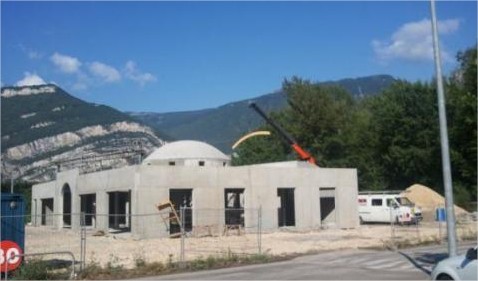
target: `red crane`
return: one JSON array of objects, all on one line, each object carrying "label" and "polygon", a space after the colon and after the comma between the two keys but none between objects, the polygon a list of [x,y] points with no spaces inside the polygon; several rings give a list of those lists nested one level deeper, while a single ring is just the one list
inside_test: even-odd
[{"label": "red crane", "polygon": [[294,151],[298,154],[301,160],[306,161],[307,161],[312,164],[317,165],[315,159],[311,156],[312,155],[300,147],[296,140],[281,127],[266,115],[264,111],[256,104],[252,102],[248,105],[253,109],[266,121],[281,135],[288,145],[290,145]]}]

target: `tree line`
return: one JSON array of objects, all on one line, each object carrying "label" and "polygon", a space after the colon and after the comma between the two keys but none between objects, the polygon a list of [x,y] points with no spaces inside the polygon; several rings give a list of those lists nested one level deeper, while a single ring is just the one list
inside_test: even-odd
[{"label": "tree line", "polygon": [[[289,106],[278,112],[272,112],[271,117],[297,139],[298,143],[315,157],[319,166],[341,168],[358,168],[359,190],[370,190],[403,189],[415,183],[426,185],[443,194],[442,166],[437,98],[435,81],[427,82],[411,82],[404,80],[398,80],[380,94],[355,100],[345,89],[335,86],[326,86],[296,77],[284,81],[282,87],[287,96]],[[457,54],[458,67],[444,80],[450,153],[455,201],[461,203],[476,201],[477,190],[477,46]],[[233,159],[233,165],[240,165],[296,159],[295,155],[289,146],[283,142],[270,126],[266,125],[260,128],[273,132],[271,137],[251,138],[236,149]]]}]

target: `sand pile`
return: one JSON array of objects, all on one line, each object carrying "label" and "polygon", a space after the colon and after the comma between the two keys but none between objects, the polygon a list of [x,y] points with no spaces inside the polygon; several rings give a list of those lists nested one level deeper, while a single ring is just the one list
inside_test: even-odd
[{"label": "sand pile", "polygon": [[[430,214],[434,214],[436,208],[440,207],[445,208],[445,198],[430,188],[423,185],[418,184],[414,184],[401,193],[401,195],[407,197],[410,201],[414,202],[417,206],[422,208],[423,215]],[[468,212],[455,204],[455,215],[457,216]]]}]

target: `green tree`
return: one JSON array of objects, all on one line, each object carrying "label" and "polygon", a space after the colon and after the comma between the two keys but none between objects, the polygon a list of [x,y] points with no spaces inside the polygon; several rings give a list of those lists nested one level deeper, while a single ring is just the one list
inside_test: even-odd
[{"label": "green tree", "polygon": [[[344,161],[346,147],[344,135],[345,128],[350,121],[353,99],[345,90],[336,86],[320,86],[309,81],[294,77],[290,80],[285,80],[282,87],[287,96],[290,106],[280,112],[270,114],[271,118],[288,132],[298,143],[301,147],[312,155],[320,166],[338,166],[343,167],[348,164]],[[274,129],[269,126],[262,127],[272,132],[272,138],[254,138],[241,145],[237,152],[237,158],[233,159],[233,165],[269,162],[297,159],[297,156],[291,148]]]},{"label": "green tree", "polygon": [[301,147],[309,151],[316,159],[318,166],[328,166],[343,167],[347,166],[346,157],[346,145],[345,131],[351,119],[353,110],[354,101],[350,94],[342,88],[335,86],[322,86],[294,77],[290,80],[286,80],[283,84],[283,89],[287,96],[290,107],[283,111],[286,130],[294,135]]},{"label": "green tree", "polygon": [[356,109],[352,112],[352,116],[350,121],[345,128],[344,136],[347,146],[346,159],[347,167],[357,168],[359,189],[364,190],[381,190],[388,184],[385,178],[385,171],[377,157],[376,148],[379,144],[379,136],[375,130],[371,127],[371,121],[373,117],[371,109],[371,99],[363,99],[357,103]]},{"label": "green tree", "polygon": [[[292,135],[303,148],[311,153],[321,167],[345,167],[358,168],[359,189],[403,189],[414,183],[419,183],[429,186],[442,193],[443,189],[439,124],[436,91],[434,84],[399,81],[391,85],[379,95],[355,101],[344,89],[331,86],[322,86],[294,77],[283,82],[283,90],[287,95],[290,106],[280,112],[273,114],[273,119]],[[477,178],[477,46],[458,54],[459,67],[447,81],[446,90],[447,114],[453,177],[456,202],[462,203],[472,199],[476,200]],[[249,140],[237,151],[242,164],[280,161],[297,158],[276,134],[270,138],[258,138]]]},{"label": "green tree", "polygon": [[370,122],[370,128],[377,137],[374,150],[376,160],[383,169],[385,181],[387,188],[396,189],[401,189],[415,183],[420,183],[431,186],[441,185],[437,179],[441,178],[438,122],[435,92],[433,88],[427,84],[419,83],[411,83],[404,81],[399,81],[371,101],[370,108],[372,115]]},{"label": "green tree", "polygon": [[447,118],[449,130],[450,150],[452,169],[452,174],[455,192],[462,201],[470,200],[476,200],[477,192],[477,48],[475,47],[459,53],[457,59],[459,66],[450,79],[446,87],[447,101]]}]

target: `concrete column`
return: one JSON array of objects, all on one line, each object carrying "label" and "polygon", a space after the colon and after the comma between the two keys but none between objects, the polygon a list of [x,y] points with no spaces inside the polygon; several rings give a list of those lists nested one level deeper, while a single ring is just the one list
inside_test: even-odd
[{"label": "concrete column", "polygon": [[79,230],[81,226],[80,222],[81,212],[81,202],[80,197],[76,192],[72,191],[71,196],[71,214],[72,212],[71,219],[71,229],[74,230]]},{"label": "concrete column", "polygon": [[114,192],[113,196],[114,212],[114,226],[117,227],[119,226],[119,217],[118,215],[120,214],[119,207],[119,194],[118,192]]},{"label": "concrete column", "polygon": [[54,204],[53,210],[54,214],[53,221],[53,226],[57,229],[61,229],[63,226],[63,196],[60,189],[60,191],[58,192],[57,192],[53,202]]},{"label": "concrete column", "polygon": [[109,226],[108,214],[109,212],[109,202],[108,193],[104,191],[97,191],[96,194],[96,227],[98,230],[102,230],[106,233],[108,232]]},{"label": "concrete column", "polygon": [[[31,222],[32,226],[39,226],[41,223],[41,200],[34,198],[36,199],[32,199],[31,216]],[[37,206],[40,205],[40,208]]]}]

